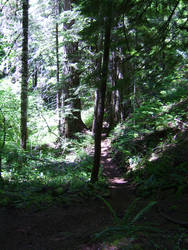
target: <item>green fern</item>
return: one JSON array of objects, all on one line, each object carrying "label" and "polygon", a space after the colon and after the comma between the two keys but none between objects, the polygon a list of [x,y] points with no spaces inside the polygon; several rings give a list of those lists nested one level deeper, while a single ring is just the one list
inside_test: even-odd
[{"label": "green fern", "polygon": [[150,208],[156,204],[158,202],[152,201],[147,205],[147,206],[138,212],[136,216],[132,219],[131,223],[133,224],[134,223],[143,216],[143,214],[147,212]]},{"label": "green fern", "polygon": [[115,211],[107,200],[105,200],[102,196],[98,195],[97,194],[97,198],[101,199],[105,204],[108,208],[112,215],[114,219],[114,221],[116,224],[120,224],[121,220],[120,220]]},{"label": "green fern", "polygon": [[126,236],[131,237],[135,237],[138,232],[157,231],[158,233],[158,229],[157,229],[151,225],[137,225],[135,224],[149,209],[157,203],[154,201],[149,202],[149,204],[145,207],[140,210],[135,216],[132,216],[135,210],[137,203],[139,199],[134,200],[126,211],[125,214],[121,220],[118,216],[116,212],[112,207],[110,203],[102,197],[98,195],[96,196],[103,201],[109,210],[113,217],[115,226],[111,226],[98,233],[96,233],[94,239],[97,240],[102,238],[115,237],[120,238]]}]

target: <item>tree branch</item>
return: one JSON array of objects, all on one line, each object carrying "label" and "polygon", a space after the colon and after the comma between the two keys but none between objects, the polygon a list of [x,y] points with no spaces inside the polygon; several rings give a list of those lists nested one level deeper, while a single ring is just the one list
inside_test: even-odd
[{"label": "tree branch", "polygon": [[171,13],[168,18],[168,20],[164,23],[160,29],[161,29],[161,32],[165,32],[167,30],[173,16],[177,7],[178,7],[180,0],[178,0],[175,5]]},{"label": "tree branch", "polygon": [[9,0],[8,0],[3,4],[2,5],[2,6],[0,10],[0,12],[2,12],[4,7],[5,7]]}]

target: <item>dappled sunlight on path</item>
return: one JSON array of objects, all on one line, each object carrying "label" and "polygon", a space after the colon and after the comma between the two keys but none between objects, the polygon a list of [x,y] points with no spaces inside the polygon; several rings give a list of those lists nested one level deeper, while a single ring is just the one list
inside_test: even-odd
[{"label": "dappled sunlight on path", "polygon": [[108,138],[104,140],[103,140],[101,144],[101,161],[103,168],[103,175],[107,178],[110,185],[123,185],[127,183],[127,181],[122,177],[123,173],[122,169],[118,168],[116,164],[110,154],[111,148],[111,143],[109,139]]},{"label": "dappled sunlight on path", "polygon": [[127,181],[123,178],[117,177],[116,177],[112,179],[109,179],[109,183],[110,182],[114,184],[125,184],[129,182]]}]

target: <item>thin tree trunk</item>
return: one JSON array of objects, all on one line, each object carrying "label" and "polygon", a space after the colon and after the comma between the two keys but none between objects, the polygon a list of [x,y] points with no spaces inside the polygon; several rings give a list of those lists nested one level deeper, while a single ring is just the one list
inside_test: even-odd
[{"label": "thin tree trunk", "polygon": [[104,113],[105,104],[106,86],[107,79],[108,75],[109,53],[110,52],[111,36],[111,25],[112,19],[111,14],[110,12],[110,16],[105,18],[105,30],[104,51],[103,61],[102,72],[102,77],[100,82],[100,86],[98,90],[98,97],[99,97],[97,113],[96,112],[97,117],[95,117],[95,127],[94,132],[95,132],[94,136],[95,146],[94,159],[92,172],[91,177],[91,182],[93,183],[97,181],[98,179],[98,175],[100,166],[101,152],[101,141],[102,129]]},{"label": "thin tree trunk", "polygon": [[2,141],[0,147],[0,182],[2,179],[2,156],[3,150],[5,146],[6,140],[6,119],[3,114],[1,110],[0,110],[3,116],[3,136]]},{"label": "thin tree trunk", "polygon": [[57,22],[56,25],[56,74],[57,90],[57,108],[58,124],[59,138],[63,134],[63,130],[62,117],[62,87],[60,83],[60,71],[59,54],[59,26]]},{"label": "thin tree trunk", "polygon": [[33,73],[33,88],[36,88],[38,83],[38,71],[37,67],[35,67]]},{"label": "thin tree trunk", "polygon": [[[99,89],[97,89],[95,93],[95,98],[94,113],[94,117],[92,127],[92,133],[94,137],[96,125],[96,121],[98,109],[99,99]],[[96,81],[99,81],[100,83],[101,78],[100,80],[100,76],[102,63],[102,55],[100,52],[100,55],[97,59],[96,61],[97,71],[98,75]],[[96,48],[96,53],[99,53],[101,50],[102,52],[103,42],[103,34],[102,32],[99,36],[99,43],[97,47]]]},{"label": "thin tree trunk", "polygon": [[22,26],[23,32],[22,51],[22,74],[21,93],[21,147],[25,150],[26,150],[27,140],[27,119],[28,99],[28,14],[29,4],[29,0],[23,0],[23,11]]},{"label": "thin tree trunk", "polygon": [[94,117],[92,127],[92,131],[93,137],[95,135],[96,123],[98,110],[99,102],[99,89],[97,89],[95,93],[95,98],[94,113]]}]

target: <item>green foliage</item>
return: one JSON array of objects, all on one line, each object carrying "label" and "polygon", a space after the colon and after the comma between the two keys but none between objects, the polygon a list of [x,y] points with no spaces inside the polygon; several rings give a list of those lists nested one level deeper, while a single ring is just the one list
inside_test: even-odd
[{"label": "green foliage", "polygon": [[124,216],[121,218],[118,217],[115,211],[107,200],[99,196],[96,196],[103,201],[108,208],[112,215],[114,220],[114,225],[106,228],[106,229],[96,234],[94,239],[97,240],[101,239],[110,241],[111,242],[115,240],[120,239],[124,237],[130,238],[134,238],[135,239],[139,234],[141,232],[146,235],[148,231],[158,231],[153,226],[145,225],[139,225],[135,223],[141,218],[142,218],[145,213],[153,206],[157,203],[153,201],[152,201],[145,207],[136,213],[136,216],[134,213],[136,212],[136,208],[138,204],[138,199],[134,200],[133,202],[128,208],[125,212]]},{"label": "green foliage", "polygon": [[139,178],[136,178],[135,177],[138,176],[136,172],[134,176],[135,180],[135,183],[139,184],[138,191],[143,195],[148,195],[152,193],[158,192],[161,188],[161,190],[171,188],[173,188],[178,191],[176,191],[177,196],[181,196],[188,186],[186,175],[187,171],[187,163],[182,164],[175,166],[171,166],[172,159],[163,159],[158,162],[148,162],[147,161],[146,166],[139,174]]},{"label": "green foliage", "polygon": [[152,98],[148,95],[142,96],[139,106],[132,113],[125,122],[117,125],[111,135],[114,158],[123,168],[128,170],[127,176],[132,178],[133,182],[137,184],[137,188],[142,195],[150,195],[158,190],[173,187],[177,189],[177,196],[184,193],[187,187],[186,173],[187,171],[187,166],[185,154],[182,153],[183,156],[181,160],[178,152],[183,152],[186,150],[187,146],[186,142],[181,144],[187,136],[185,132],[187,128],[187,123],[188,119],[187,114],[187,82],[185,82],[184,77],[185,72],[180,70],[177,74],[177,78],[171,84],[172,88],[162,85],[159,89],[157,94]]},{"label": "green foliage", "polygon": [[[72,202],[83,202],[84,199],[88,198],[92,199],[95,193],[104,193],[104,180],[96,186],[90,186],[88,183],[92,166],[88,164],[87,160],[79,162],[70,163],[53,161],[43,159],[39,159],[31,157],[27,154],[21,153],[23,154],[18,153],[14,154],[14,158],[9,159],[4,165],[2,174],[4,182],[2,183],[0,195],[1,199],[0,204],[3,206],[28,207],[36,207],[41,208],[61,203],[66,205]],[[18,154],[19,156],[19,163],[18,160]]]},{"label": "green foliage", "polygon": [[37,146],[32,148],[32,151],[26,152],[22,150],[15,145],[8,144],[3,151],[3,159],[2,172],[3,182],[0,188],[0,196],[1,200],[0,203],[2,206],[25,207],[36,207],[40,209],[55,204],[60,204],[67,205],[73,202],[82,202],[86,199],[93,199],[97,193],[103,195],[107,195],[106,182],[102,177],[96,185],[89,184],[93,159],[85,151],[88,146],[88,142],[93,143],[93,139],[88,135],[77,134],[77,139],[71,140],[66,145],[67,147],[62,156],[62,148],[55,148],[45,144]]},{"label": "green foliage", "polygon": [[55,141],[56,141],[58,137],[57,122],[57,116],[55,111],[50,108],[46,107],[44,102],[39,93],[36,92],[30,93],[29,97],[28,116],[29,120],[28,123],[29,137],[30,147],[33,147],[42,145],[46,144],[47,145],[51,144]]},{"label": "green foliage", "polygon": [[[15,88],[12,88],[11,83],[9,79],[4,79],[0,81],[0,107],[1,111],[0,118],[0,129],[1,139],[2,137],[2,133],[3,133],[2,129],[5,125],[6,137],[6,141],[10,143],[15,143],[19,146],[19,134],[20,136],[19,127],[19,116],[20,118],[19,107],[20,101],[17,95],[18,88],[15,85]],[[5,117],[5,124],[4,124],[3,120]]]}]

